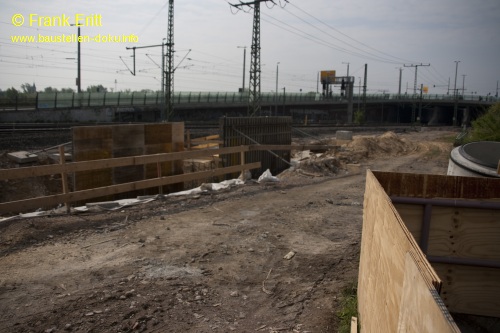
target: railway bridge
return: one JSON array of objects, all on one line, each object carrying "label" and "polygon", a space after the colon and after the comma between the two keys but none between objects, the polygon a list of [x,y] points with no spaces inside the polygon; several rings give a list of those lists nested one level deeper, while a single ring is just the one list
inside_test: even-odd
[{"label": "railway bridge", "polygon": [[[260,116],[291,116],[296,123],[335,124],[339,125],[356,123],[373,124],[410,124],[433,125],[467,125],[490,106],[500,101],[497,97],[488,96],[464,95],[459,96],[428,94],[419,95],[395,94],[353,94],[352,99],[341,95],[333,95],[325,97],[318,93],[282,93],[278,94],[272,93],[262,93]],[[0,122],[31,122],[154,122],[164,120],[165,103],[161,93],[123,92],[105,93],[49,93],[19,94],[14,97],[0,97]],[[248,94],[232,92],[178,92],[173,95],[174,113],[169,121],[204,122],[213,122],[224,116],[235,117],[248,115]]]}]

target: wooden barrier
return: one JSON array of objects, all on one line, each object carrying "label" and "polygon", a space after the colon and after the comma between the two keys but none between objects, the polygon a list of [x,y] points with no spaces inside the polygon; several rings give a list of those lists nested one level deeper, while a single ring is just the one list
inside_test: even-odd
[{"label": "wooden barrier", "polygon": [[148,164],[154,165],[158,163],[180,161],[198,158],[209,158],[215,155],[226,154],[243,154],[250,151],[277,149],[283,150],[304,149],[331,149],[335,146],[307,145],[287,146],[283,145],[273,146],[258,145],[256,146],[243,146],[169,153],[133,156],[80,162],[60,163],[60,164],[8,169],[2,169],[0,173],[0,181],[53,175],[58,174],[62,175],[62,185],[63,193],[54,195],[2,203],[0,203],[0,213],[15,213],[43,207],[52,207],[62,203],[68,203],[137,190],[184,182],[240,172],[244,170],[256,169],[261,167],[260,162],[247,163],[242,159],[244,164],[207,171],[197,172],[174,176],[163,176],[159,174],[154,178],[132,182],[71,192],[65,190],[64,177],[70,174],[83,171],[107,169],[115,167],[136,166]]},{"label": "wooden barrier", "polygon": [[500,317],[500,225],[500,179],[376,172],[367,172],[358,290],[359,318],[364,332],[460,332],[448,312],[473,315]]},{"label": "wooden barrier", "polygon": [[[441,328],[440,332],[460,332],[457,328],[440,299],[432,296],[439,293],[441,281],[436,273],[429,264],[385,192],[372,172],[368,170],[367,174],[364,204],[362,238],[358,284],[358,302],[359,318],[363,332],[437,332],[432,328],[437,327]],[[426,318],[423,322],[415,318]],[[408,287],[416,289],[407,291]],[[406,308],[411,303],[411,309]]]},{"label": "wooden barrier", "polygon": [[[163,176],[159,175],[155,178],[143,180],[76,191],[59,194],[4,203],[0,203],[0,213],[17,212],[25,211],[42,207],[52,207],[62,203],[69,203],[138,190],[179,183],[195,179],[206,178],[260,167],[260,162],[243,165],[235,166],[202,172],[191,173],[183,175],[169,176]],[[167,162],[173,162],[190,158],[205,157],[220,153],[238,153],[249,150],[248,146],[241,146],[228,148],[183,152],[135,156],[79,162],[64,163],[53,165],[49,165],[11,169],[5,169],[0,172],[0,180],[16,179],[51,175],[56,174],[66,175],[83,171],[108,169],[115,167],[138,166]],[[64,176],[62,180],[64,190]]]},{"label": "wooden barrier", "polygon": [[448,309],[452,312],[485,316],[500,317],[500,179],[492,178],[447,176],[374,172],[375,176],[387,194],[391,197],[394,206],[414,238],[442,280],[441,296]]}]

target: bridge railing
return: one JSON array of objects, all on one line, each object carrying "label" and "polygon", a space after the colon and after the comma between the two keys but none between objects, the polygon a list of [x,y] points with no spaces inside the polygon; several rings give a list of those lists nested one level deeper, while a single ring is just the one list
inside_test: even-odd
[{"label": "bridge railing", "polygon": [[[163,97],[161,92],[105,92],[101,93],[95,92],[71,93],[38,93],[28,94],[23,93],[6,95],[4,91],[0,95],[0,110],[36,109],[86,108],[91,107],[127,107],[158,106],[162,104]],[[229,92],[176,92],[173,96],[173,103],[178,105],[199,104],[230,104],[243,105],[248,103],[249,93]],[[319,93],[270,93],[261,93],[261,103],[266,104],[274,104],[278,105],[300,103],[346,102],[346,97],[339,95],[333,95],[326,98]],[[366,94],[366,102],[389,100],[409,101],[414,100],[434,100],[453,101],[455,97],[451,95],[423,94],[421,98],[419,94]],[[457,100],[491,102],[500,101],[500,99],[494,96],[460,95]],[[365,96],[356,94],[352,97],[354,102],[364,101]]]}]

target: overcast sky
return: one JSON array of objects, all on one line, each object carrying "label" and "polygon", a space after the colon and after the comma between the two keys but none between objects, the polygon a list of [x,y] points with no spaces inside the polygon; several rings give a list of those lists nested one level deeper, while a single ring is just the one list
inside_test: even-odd
[{"label": "overcast sky", "polygon": [[[368,64],[368,93],[398,92],[399,68],[403,67],[402,92],[413,93],[415,68],[403,65],[422,64],[431,66],[419,67],[417,84],[429,85],[429,93],[443,94],[454,87],[456,64],[458,60],[457,88],[462,89],[465,74],[465,93],[495,94],[500,73],[500,0],[353,0],[347,1],[325,0],[290,0],[288,4],[275,0],[275,7],[271,1],[261,4],[261,38],[262,92],[268,92],[276,90],[276,68],[279,61],[279,89],[286,87],[286,92],[317,91],[317,73],[322,70],[337,70],[337,76],[345,76],[349,65],[349,75],[355,77],[357,84],[364,75],[364,65]],[[72,24],[75,14],[100,15],[102,27],[81,27],[81,35],[137,35],[138,43],[81,43],[82,87],[101,84],[111,90],[160,90],[161,47],[136,50],[136,77],[128,70],[133,68],[132,53],[127,47],[161,44],[167,33],[168,0],[124,1],[88,0],[27,0],[23,1],[3,0],[0,16],[0,89],[5,90],[10,87],[19,88],[24,82],[35,83],[38,91],[50,86],[57,88],[76,88],[77,43],[13,43],[11,37],[18,35],[67,35],[76,33],[77,28],[69,26],[44,27],[28,21],[31,13],[40,16],[69,16]],[[175,78],[175,91],[237,91],[242,86],[244,49],[237,46],[247,46],[245,87],[248,87],[253,11],[237,11],[225,0],[176,0],[174,4]],[[22,14],[26,20],[21,27],[13,26],[12,19],[14,14]]]}]

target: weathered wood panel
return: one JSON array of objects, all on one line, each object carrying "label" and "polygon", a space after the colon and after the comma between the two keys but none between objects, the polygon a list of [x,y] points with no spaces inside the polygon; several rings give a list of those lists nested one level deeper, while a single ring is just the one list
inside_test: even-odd
[{"label": "weathered wood panel", "polygon": [[[183,123],[165,123],[163,124],[144,124],[105,126],[79,127],[73,131],[73,143],[76,154],[74,160],[79,161],[94,160],[108,158],[114,158],[183,151],[184,127]],[[182,161],[166,161],[159,164],[149,165],[131,164],[120,166],[116,166],[96,171],[88,171],[75,173],[75,190],[80,190],[125,183],[164,176],[182,174]],[[134,191],[130,193],[121,193],[114,199],[146,194],[157,194],[161,189],[149,189],[145,191]],[[161,190],[165,193],[184,189],[182,183],[166,186]]]},{"label": "weathered wood panel", "polygon": [[399,173],[373,171],[379,182],[383,187],[388,196],[394,196],[426,198],[453,198],[476,199],[483,199],[500,198],[500,179],[473,177],[445,176],[441,175]]},{"label": "weathered wood panel", "polygon": [[433,265],[443,281],[441,296],[448,309],[452,312],[477,315],[482,316],[488,316],[500,318],[500,269],[435,263]]}]

